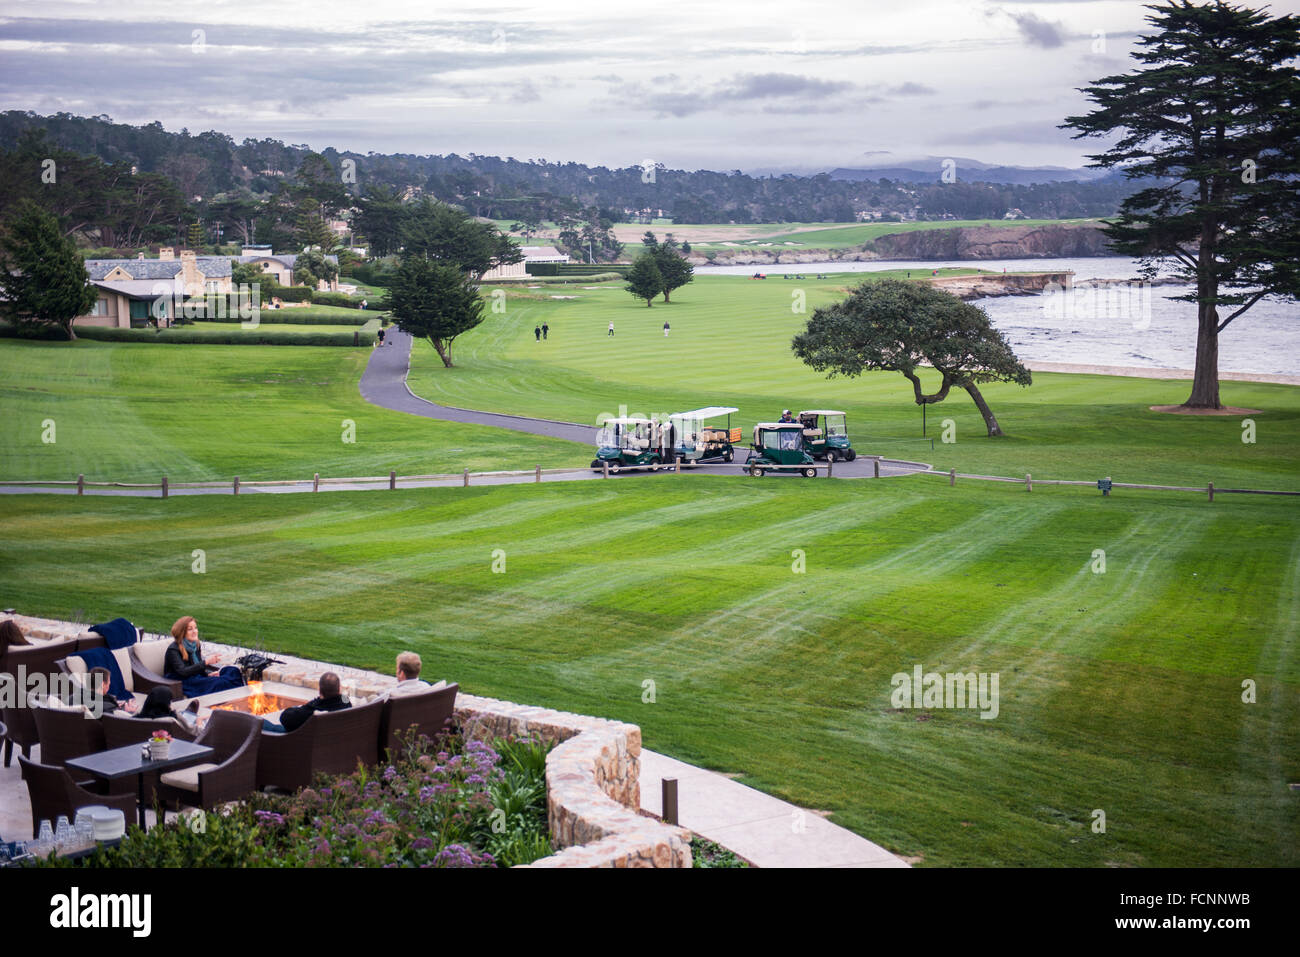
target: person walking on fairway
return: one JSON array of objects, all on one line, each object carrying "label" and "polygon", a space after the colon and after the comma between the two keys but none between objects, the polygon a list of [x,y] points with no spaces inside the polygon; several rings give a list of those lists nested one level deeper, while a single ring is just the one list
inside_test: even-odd
[{"label": "person walking on fairway", "polygon": [[614,323],[611,321],[608,326],[608,331],[607,335],[610,337],[614,337]]},{"label": "person walking on fairway", "polygon": [[535,340],[540,342],[541,336],[541,331],[540,327],[535,327],[534,334],[535,332]]},{"label": "person walking on fairway", "polygon": [[666,320],[663,326],[663,333],[665,337],[668,337],[670,329],[669,324]]},{"label": "person walking on fairway", "polygon": [[378,330],[377,337],[378,345],[384,345],[385,337],[385,331],[382,327]]},{"label": "person walking on fairway", "polygon": [[545,340],[548,338],[549,326],[544,322],[541,327],[542,339]]}]

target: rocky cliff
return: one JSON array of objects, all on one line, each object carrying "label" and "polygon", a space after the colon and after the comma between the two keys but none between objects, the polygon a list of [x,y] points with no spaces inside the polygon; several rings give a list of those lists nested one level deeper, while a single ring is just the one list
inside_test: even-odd
[{"label": "rocky cliff", "polygon": [[868,244],[878,258],[888,260],[973,260],[1088,257],[1110,255],[1105,236],[1097,225],[1090,224],[1063,224],[1059,225],[1012,227],[968,227],[916,230],[885,235]]}]

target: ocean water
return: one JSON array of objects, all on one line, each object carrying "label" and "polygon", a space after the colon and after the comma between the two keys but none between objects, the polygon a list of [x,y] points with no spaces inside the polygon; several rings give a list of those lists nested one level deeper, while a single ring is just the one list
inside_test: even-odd
[{"label": "ocean water", "polygon": [[[751,275],[759,271],[778,278],[787,272],[805,275],[909,269],[925,274],[940,267],[975,267],[992,271],[1074,271],[1076,282],[1089,279],[1135,280],[1135,284],[975,300],[1007,337],[1021,360],[1186,370],[1194,367],[1197,325],[1195,304],[1168,298],[1188,293],[1190,287],[1175,285],[1137,285],[1137,263],[1123,256],[1073,259],[1036,259],[936,262],[884,262],[801,264],[797,266],[753,266],[697,267],[697,274]],[[1235,320],[1219,336],[1219,370],[1260,374],[1300,375],[1300,303],[1265,298]],[[1220,309],[1221,318],[1230,314],[1231,309]]]}]

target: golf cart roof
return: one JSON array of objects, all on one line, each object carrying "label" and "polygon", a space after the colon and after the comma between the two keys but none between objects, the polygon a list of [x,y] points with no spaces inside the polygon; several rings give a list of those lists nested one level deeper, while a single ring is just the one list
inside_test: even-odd
[{"label": "golf cart roof", "polygon": [[799,413],[802,415],[820,415],[824,416],[833,415],[847,415],[843,410],[805,410]]},{"label": "golf cart roof", "polygon": [[676,413],[673,413],[670,418],[688,419],[695,420],[703,420],[717,416],[726,415],[738,412],[738,408],[732,407],[708,407],[700,409]]},{"label": "golf cart roof", "polygon": [[771,422],[767,423],[757,423],[754,428],[765,430],[802,430],[803,426],[798,422],[789,422],[785,423],[777,422]]},{"label": "golf cart roof", "polygon": [[654,420],[646,418],[624,417],[610,417],[603,421],[602,426],[606,426],[618,424],[630,425],[645,424],[654,424]]}]

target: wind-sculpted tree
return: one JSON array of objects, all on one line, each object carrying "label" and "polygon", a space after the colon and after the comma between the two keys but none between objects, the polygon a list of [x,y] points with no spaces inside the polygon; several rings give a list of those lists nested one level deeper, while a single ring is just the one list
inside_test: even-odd
[{"label": "wind-sculpted tree", "polygon": [[[989,437],[1004,434],[978,387],[979,382],[1006,381],[1028,386],[1032,375],[1020,362],[1001,333],[994,328],[984,311],[926,283],[882,280],[860,284],[844,301],[816,309],[804,329],[791,343],[795,355],[815,370],[854,377],[868,370],[900,371],[913,385],[916,405],[932,404],[944,400],[954,385],[966,390],[983,416]],[[928,364],[942,377],[938,390],[926,395],[917,370]]]}]

